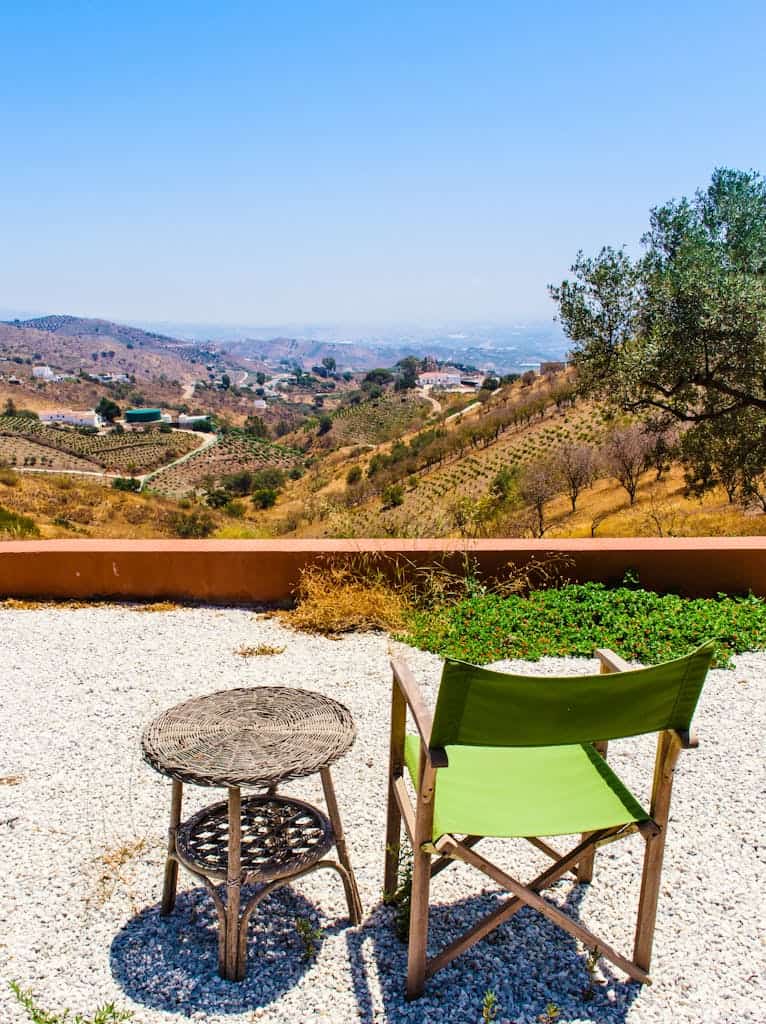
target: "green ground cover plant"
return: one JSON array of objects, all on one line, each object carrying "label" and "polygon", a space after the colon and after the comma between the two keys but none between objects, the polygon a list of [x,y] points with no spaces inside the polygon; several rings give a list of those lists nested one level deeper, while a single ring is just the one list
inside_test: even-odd
[{"label": "green ground cover plant", "polygon": [[766,600],[752,596],[691,599],[639,589],[628,579],[628,585],[610,588],[601,583],[571,584],[556,588],[533,591],[527,595],[499,595],[477,587],[455,602],[410,611],[406,633],[400,638],[413,645],[452,658],[482,664],[504,659],[537,660],[544,656],[592,656],[595,647],[610,647],[628,660],[650,664],[681,656],[709,638],[717,639],[715,665],[728,668],[733,653],[766,648]]}]

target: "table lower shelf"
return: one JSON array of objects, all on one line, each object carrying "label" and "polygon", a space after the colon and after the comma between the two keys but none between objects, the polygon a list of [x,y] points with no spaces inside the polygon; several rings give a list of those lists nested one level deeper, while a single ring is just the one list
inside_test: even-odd
[{"label": "table lower shelf", "polygon": [[[209,805],[183,823],[179,822],[182,784],[174,781],[170,836],[163,893],[162,914],[170,914],[175,902],[178,863],[203,881],[215,904],[219,922],[219,973],[226,979],[239,982],[245,976],[247,928],[251,915],[269,892],[317,869],[329,868],[338,873],[343,883],[351,924],[361,923],[362,910],[356,883],[348,856],[329,770],[325,768],[321,774],[330,817],[317,808],[300,800],[272,793],[241,798],[238,787],[230,787],[228,800]],[[240,908],[241,888],[248,884],[258,885],[258,891]],[[334,845],[339,860],[328,859],[326,855]],[[231,820],[240,825],[234,829],[234,844],[231,850]]]},{"label": "table lower shelf", "polygon": [[[290,797],[275,794],[250,796],[242,799],[240,815],[241,831],[241,884],[265,882],[294,875],[322,859],[334,844],[334,833],[329,819],[316,807]],[[176,855],[186,868],[215,881],[227,881],[229,837],[228,802],[222,801],[205,808],[177,827],[176,834]]]}]

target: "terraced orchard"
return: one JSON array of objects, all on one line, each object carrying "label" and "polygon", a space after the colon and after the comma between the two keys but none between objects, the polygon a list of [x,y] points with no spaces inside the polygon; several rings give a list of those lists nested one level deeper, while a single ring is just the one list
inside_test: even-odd
[{"label": "terraced orchard", "polygon": [[252,437],[242,432],[233,431],[218,437],[212,445],[190,456],[182,462],[156,473],[147,484],[151,490],[167,497],[180,498],[218,483],[223,477],[245,470],[253,471],[266,468],[277,468],[288,470],[302,463],[302,454],[294,449]]},{"label": "terraced orchard", "polygon": [[23,468],[32,466],[53,470],[104,471],[123,474],[148,472],[194,450],[201,444],[201,436],[185,431],[160,432],[156,427],[140,431],[129,431],[123,434],[84,434],[73,428],[49,426],[31,418],[16,416],[0,416],[0,461]]},{"label": "terraced orchard", "polygon": [[419,397],[404,393],[391,392],[375,399],[365,401],[358,405],[344,406],[333,415],[331,434],[338,446],[357,444],[378,444],[397,438],[420,425],[431,411],[430,403]]},{"label": "terraced orchard", "polygon": [[[403,504],[386,512],[387,528],[404,537],[411,525],[416,522],[419,536],[440,535],[451,533],[450,510],[456,499],[466,497],[476,499],[486,496],[494,479],[502,468],[525,464],[550,455],[563,444],[571,442],[599,445],[605,429],[600,410],[584,403],[563,411],[551,411],[545,419],[522,429],[508,431],[487,447],[470,449],[461,457],[419,473],[404,481]],[[379,529],[380,501],[379,497],[367,505],[354,510],[355,526],[360,536],[367,530],[372,536]]]}]

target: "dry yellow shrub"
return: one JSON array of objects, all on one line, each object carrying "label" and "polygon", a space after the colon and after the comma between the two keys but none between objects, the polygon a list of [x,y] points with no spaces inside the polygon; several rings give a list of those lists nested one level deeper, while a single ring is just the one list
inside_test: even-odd
[{"label": "dry yellow shrub", "polygon": [[297,604],[294,610],[282,613],[285,622],[293,628],[305,632],[331,635],[345,632],[374,630],[393,631],[402,628],[409,605],[408,589],[373,564],[348,564],[327,562],[309,566],[302,571],[297,593]]}]

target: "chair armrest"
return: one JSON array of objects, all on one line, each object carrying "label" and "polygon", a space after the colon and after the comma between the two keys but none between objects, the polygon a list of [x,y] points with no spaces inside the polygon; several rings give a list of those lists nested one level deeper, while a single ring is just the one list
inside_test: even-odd
[{"label": "chair armrest", "polygon": [[426,704],[419,686],[408,666],[401,658],[391,658],[391,664],[394,678],[411,713],[425,752],[434,768],[449,766],[446,751],[442,748],[431,748],[430,743],[433,721],[432,715]]},{"label": "chair armrest", "polygon": [[601,663],[601,671],[605,673],[632,671],[633,669],[630,664],[614,652],[608,649],[597,649],[594,653]]}]

